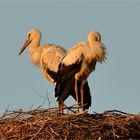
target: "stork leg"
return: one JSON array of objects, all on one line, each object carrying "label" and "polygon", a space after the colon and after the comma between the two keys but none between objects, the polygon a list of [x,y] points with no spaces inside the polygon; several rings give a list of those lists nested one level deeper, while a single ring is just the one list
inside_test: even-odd
[{"label": "stork leg", "polygon": [[76,109],[77,107],[76,113],[79,113],[79,105],[78,92],[77,82],[78,82],[76,78],[75,80],[75,88],[76,100]]},{"label": "stork leg", "polygon": [[81,96],[81,100],[82,112],[84,112],[84,85],[85,81],[83,79],[80,90]]},{"label": "stork leg", "polygon": [[64,103],[62,102],[58,102],[59,112],[60,113],[62,113],[63,115],[64,111]]}]

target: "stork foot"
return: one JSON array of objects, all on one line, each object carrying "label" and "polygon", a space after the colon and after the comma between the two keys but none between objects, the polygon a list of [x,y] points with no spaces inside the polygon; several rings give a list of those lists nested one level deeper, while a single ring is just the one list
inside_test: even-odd
[{"label": "stork foot", "polygon": [[58,103],[59,113],[65,114],[64,113],[64,103]]},{"label": "stork foot", "polygon": [[86,110],[84,111],[82,111],[75,114],[76,116],[80,115],[87,114],[88,111]]}]

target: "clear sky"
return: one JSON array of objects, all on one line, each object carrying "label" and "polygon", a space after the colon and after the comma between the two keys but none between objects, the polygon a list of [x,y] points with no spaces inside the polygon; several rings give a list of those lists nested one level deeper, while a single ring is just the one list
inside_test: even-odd
[{"label": "clear sky", "polygon": [[[21,2],[13,1],[0,1],[0,76],[0,114],[4,112],[7,109],[26,109],[34,108],[43,103],[47,91],[51,101],[52,106],[56,105],[55,101],[53,88],[48,81],[44,78],[41,70],[35,66],[33,66],[27,54],[27,49],[19,58],[18,53],[22,46],[30,29],[35,28],[39,29],[42,33],[42,37],[41,44],[50,43],[55,43],[61,45],[67,49],[74,45],[76,43],[86,40],[88,31],[96,30],[100,32],[102,37],[102,41],[105,45],[108,51],[108,60],[102,64],[97,64],[96,71],[89,76],[88,78],[92,95],[92,107],[89,109],[91,114],[93,111],[100,112],[111,109],[116,109],[132,113],[139,113],[140,109],[140,1],[99,1],[70,1],[44,1],[40,2],[34,1],[19,1]],[[73,104],[75,103],[70,97],[66,104]],[[43,107],[47,108],[48,104],[46,100]]]}]

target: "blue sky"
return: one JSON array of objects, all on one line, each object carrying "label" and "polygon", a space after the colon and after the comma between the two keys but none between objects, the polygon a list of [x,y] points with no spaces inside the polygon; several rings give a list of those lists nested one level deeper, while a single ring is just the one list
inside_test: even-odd
[{"label": "blue sky", "polygon": [[[0,1],[0,44],[0,114],[4,112],[8,108],[9,110],[18,109],[22,109],[26,110],[32,108],[34,108],[43,103],[47,91],[50,98],[51,96],[51,105],[54,106],[56,105],[53,88],[48,81],[44,78],[41,70],[35,66],[33,66],[27,54],[27,49],[19,58],[18,53],[22,46],[26,38],[26,34],[30,29],[35,28],[39,29],[42,33],[42,37],[41,44],[49,43],[53,43],[61,45],[67,49],[74,45],[76,43],[86,40],[88,31],[96,30],[100,32],[102,37],[102,41],[105,45],[108,51],[108,59],[105,63],[97,65],[95,72],[91,74],[88,78],[91,90],[92,98],[92,107],[89,109],[91,114],[93,111],[100,112],[111,109],[116,109],[132,113],[138,113],[140,110],[140,61],[140,42],[139,44],[140,36],[140,2],[138,1],[64,1],[44,1],[40,2],[34,1],[19,1],[21,2],[13,1]],[[66,102],[67,105],[76,103],[70,97]],[[42,107],[48,108],[47,100]]]}]

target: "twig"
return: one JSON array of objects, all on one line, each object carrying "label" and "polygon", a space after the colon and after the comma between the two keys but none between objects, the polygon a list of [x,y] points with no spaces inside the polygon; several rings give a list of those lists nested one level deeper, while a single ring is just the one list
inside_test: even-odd
[{"label": "twig", "polygon": [[30,139],[32,140],[39,134],[44,127],[45,125],[45,123],[44,123],[41,128],[36,132],[38,133],[35,133],[33,137]]},{"label": "twig", "polygon": [[52,132],[61,140],[63,139],[58,135],[60,134],[58,134],[50,127],[49,127]]},{"label": "twig", "polygon": [[72,107],[69,107],[64,104],[65,108],[63,109],[67,109],[74,113],[77,113],[70,108]]},{"label": "twig", "polygon": [[48,93],[46,90],[46,95],[48,103],[49,108],[51,107],[50,104],[51,106],[51,102],[47,93]]},{"label": "twig", "polygon": [[54,136],[46,129],[44,130],[55,140]]},{"label": "twig", "polygon": [[128,113],[114,109],[115,110],[108,110],[103,113],[105,114],[112,113],[116,113],[115,112],[127,115],[134,115],[129,113]]}]

